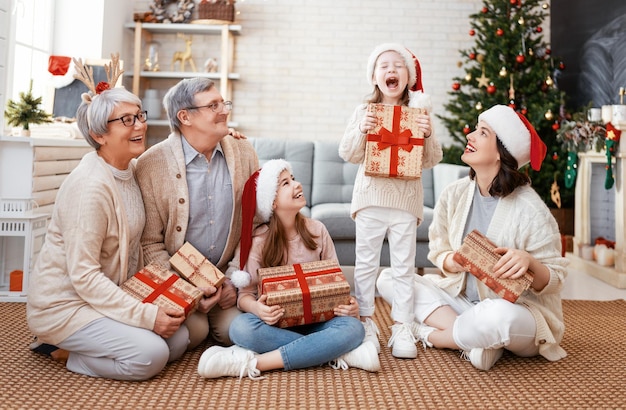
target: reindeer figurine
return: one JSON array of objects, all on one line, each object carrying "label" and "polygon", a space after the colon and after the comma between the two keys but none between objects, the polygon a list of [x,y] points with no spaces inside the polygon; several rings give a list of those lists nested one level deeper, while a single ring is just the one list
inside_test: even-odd
[{"label": "reindeer figurine", "polygon": [[175,52],[172,59],[171,66],[172,72],[174,69],[174,64],[180,61],[180,71],[184,71],[185,67],[185,62],[186,64],[187,60],[195,73],[197,70],[195,64],[192,57],[191,51],[192,37],[190,36],[188,37],[178,32],[178,37],[184,39],[186,43],[186,49],[184,52],[180,51]]}]

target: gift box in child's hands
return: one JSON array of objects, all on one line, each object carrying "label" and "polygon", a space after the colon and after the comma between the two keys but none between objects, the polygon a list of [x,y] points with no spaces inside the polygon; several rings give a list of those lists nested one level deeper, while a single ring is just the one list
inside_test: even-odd
[{"label": "gift box in child's hands", "polygon": [[169,260],[172,267],[184,278],[199,288],[204,288],[208,286],[219,287],[225,279],[224,274],[208,260],[196,249],[187,241]]},{"label": "gift box in child's hands", "polygon": [[164,308],[171,308],[184,311],[186,318],[195,310],[199,301],[203,295],[203,291],[181,278],[173,272],[164,267],[154,264],[149,264],[130,278],[120,286],[126,292],[145,303],[151,303]]},{"label": "gift box in child's hands", "polygon": [[517,279],[505,279],[494,276],[493,267],[501,256],[494,251],[497,246],[477,230],[474,230],[465,237],[461,248],[453,255],[453,259],[497,294],[504,299],[514,303],[523,292],[529,288],[533,280],[533,274],[528,270],[523,276]]},{"label": "gift box in child's hands", "polygon": [[425,114],[426,110],[419,108],[411,108],[404,106],[395,106],[383,104],[369,104],[368,110],[376,115],[376,124],[373,130],[367,135],[365,163],[365,175],[377,177],[389,177],[401,179],[417,179],[421,177],[422,162],[424,146],[424,139],[423,132],[419,129],[417,118],[419,114]]},{"label": "gift box in child's hands", "polygon": [[258,273],[258,291],[259,295],[267,294],[266,304],[270,306],[279,305],[285,309],[285,313],[276,326],[283,328],[326,321],[334,317],[333,309],[339,305],[349,304],[350,296],[350,286],[336,261],[326,260],[269,268],[259,268]]}]

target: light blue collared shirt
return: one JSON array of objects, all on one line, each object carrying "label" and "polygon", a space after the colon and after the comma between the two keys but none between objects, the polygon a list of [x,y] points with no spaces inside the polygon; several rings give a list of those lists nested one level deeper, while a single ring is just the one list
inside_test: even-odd
[{"label": "light blue collared shirt", "polygon": [[232,183],[226,161],[220,143],[216,146],[210,160],[193,148],[183,136],[182,143],[186,167],[186,177],[189,193],[189,220],[185,240],[189,242],[205,256],[212,263],[216,266],[223,253],[229,233],[233,208],[233,194]]}]

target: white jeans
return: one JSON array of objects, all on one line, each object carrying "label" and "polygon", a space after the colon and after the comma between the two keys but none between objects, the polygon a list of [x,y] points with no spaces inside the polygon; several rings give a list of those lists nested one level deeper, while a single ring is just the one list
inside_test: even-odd
[{"label": "white jeans", "polygon": [[[414,273],[413,284],[415,295],[414,311],[417,321],[422,322],[439,307],[449,305],[459,315],[453,324],[453,337],[457,345],[463,350],[469,351],[473,348],[499,348],[503,347],[519,356],[530,357],[538,354],[539,348],[535,343],[536,325],[533,315],[528,309],[519,304],[514,304],[502,299],[485,299],[476,304],[472,304],[468,299],[463,296],[453,297],[428,279]],[[393,278],[388,269],[384,269],[381,273],[377,282],[378,291],[388,303],[393,296]]]},{"label": "white jeans", "polygon": [[375,310],[376,275],[380,266],[380,256],[385,235],[389,243],[391,268],[393,280],[392,298],[388,301],[392,307],[391,315],[394,320],[403,323],[411,323],[414,319],[414,296],[412,279],[415,273],[416,234],[417,224],[417,218],[408,212],[396,209],[377,207],[368,207],[358,212],[355,219],[356,225],[356,256],[354,272],[355,296],[359,304],[361,316],[372,316]]},{"label": "white jeans", "polygon": [[119,380],[139,381],[148,379],[159,373],[167,363],[179,358],[185,353],[189,340],[189,333],[186,325],[181,325],[177,332],[168,339],[164,339],[152,331],[127,325],[109,318],[101,318],[90,323],[67,338],[57,346],[70,352],[66,366],[68,370],[93,377],[101,377]]}]

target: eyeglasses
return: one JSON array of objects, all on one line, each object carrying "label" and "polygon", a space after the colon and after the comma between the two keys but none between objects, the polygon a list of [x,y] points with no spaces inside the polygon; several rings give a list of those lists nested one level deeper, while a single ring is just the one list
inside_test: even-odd
[{"label": "eyeglasses", "polygon": [[131,127],[135,125],[136,120],[138,120],[142,123],[145,123],[147,120],[147,111],[142,111],[134,115],[132,114],[128,114],[118,118],[106,121],[109,123],[120,120],[125,127]]},{"label": "eyeglasses", "polygon": [[224,101],[222,102],[214,102],[206,105],[200,106],[194,106],[184,108],[187,110],[195,109],[208,108],[212,110],[214,112],[220,112],[224,110],[224,107],[227,111],[231,111],[233,105],[232,101]]}]

